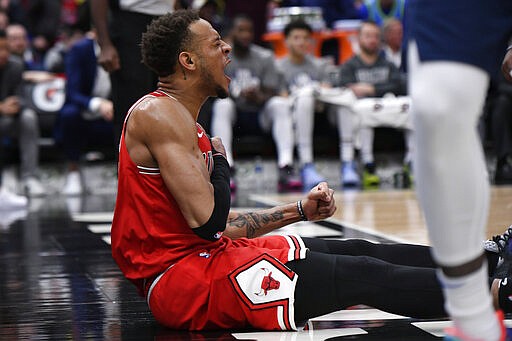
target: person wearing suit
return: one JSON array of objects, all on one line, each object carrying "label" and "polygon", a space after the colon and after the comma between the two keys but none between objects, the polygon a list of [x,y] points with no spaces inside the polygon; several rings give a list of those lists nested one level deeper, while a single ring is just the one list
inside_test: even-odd
[{"label": "person wearing suit", "polygon": [[113,137],[113,128],[111,123],[113,116],[113,105],[110,99],[110,81],[108,75],[97,63],[97,56],[99,49],[93,32],[74,43],[65,56],[66,94],[65,102],[60,112],[56,128],[56,139],[62,146],[68,166],[68,173],[62,193],[68,195],[79,195],[83,192],[84,186],[79,169],[79,162],[84,149],[94,136],[94,143],[101,139],[111,144]]}]

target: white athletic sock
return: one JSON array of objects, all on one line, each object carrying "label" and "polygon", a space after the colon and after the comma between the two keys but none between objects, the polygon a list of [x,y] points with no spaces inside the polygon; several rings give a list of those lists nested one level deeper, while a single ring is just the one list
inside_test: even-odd
[{"label": "white athletic sock", "polygon": [[340,152],[340,159],[344,162],[352,162],[354,159],[354,149],[353,142],[352,140],[348,141],[342,141],[340,136],[340,142],[339,146]]},{"label": "white athletic sock", "polygon": [[295,134],[299,159],[302,165],[313,162],[313,142],[314,120],[314,96],[308,94],[295,98],[294,103],[293,117],[295,122]]},{"label": "white athletic sock", "polygon": [[364,127],[360,130],[361,142],[361,158],[364,164],[372,163],[374,162],[373,149],[374,136],[374,132],[373,128]]},{"label": "white athletic sock", "polygon": [[445,296],[445,307],[458,329],[467,335],[479,340],[494,341],[498,341],[500,337],[500,327],[493,306],[489,288],[487,282],[487,264],[483,264],[483,266],[475,272],[462,277],[448,277],[438,270],[438,276],[441,282]]},{"label": "white athletic sock", "polygon": [[212,136],[218,136],[220,137],[225,148],[227,161],[231,167],[234,165],[232,150],[233,128],[234,121],[236,120],[236,109],[234,101],[228,97],[224,99],[217,99],[213,102],[211,128]]},{"label": "white athletic sock", "polygon": [[279,168],[288,165],[293,166],[294,139],[292,114],[290,110],[288,99],[279,96],[275,96],[268,100],[263,111],[262,115],[265,115],[271,119],[272,123],[272,134],[276,147]]},{"label": "white athletic sock", "polygon": [[337,124],[339,136],[340,146],[340,159],[344,162],[349,162],[353,161],[354,157],[354,130],[353,113],[348,108],[339,106],[336,110],[337,118]]},{"label": "white athletic sock", "polygon": [[414,134],[412,130],[406,130],[408,129],[404,130],[404,136],[406,148],[406,152],[404,156],[404,164],[408,164],[408,163],[412,162],[414,153],[414,143],[413,134]]}]

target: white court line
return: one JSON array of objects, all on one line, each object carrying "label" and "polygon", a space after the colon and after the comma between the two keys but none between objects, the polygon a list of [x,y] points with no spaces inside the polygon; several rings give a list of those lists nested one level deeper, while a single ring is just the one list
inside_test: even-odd
[{"label": "white court line", "polygon": [[337,329],[306,330],[303,331],[265,332],[237,333],[233,333],[232,336],[239,340],[275,341],[323,341],[337,337],[368,334],[367,332],[360,328],[341,328]]},{"label": "white court line", "polygon": [[454,322],[450,321],[430,321],[426,322],[418,322],[410,323],[413,325],[418,328],[423,330],[437,337],[443,337],[445,333],[444,332],[445,329],[452,326]]},{"label": "white court line", "polygon": [[101,234],[106,234],[111,232],[111,224],[95,224],[91,225],[88,225],[88,230],[94,233]]},{"label": "white court line", "polygon": [[341,231],[319,225],[314,223],[308,222],[298,222],[280,228],[271,232],[265,235],[284,235],[297,234],[302,237],[317,237],[319,236],[324,237],[341,237],[342,235]]},{"label": "white court line", "polygon": [[[435,336],[440,337],[444,336],[444,330],[449,327],[453,326],[453,322],[449,320],[444,321],[437,321],[415,322],[410,324],[425,331]],[[504,321],[506,327],[511,329],[512,325],[512,320],[509,319]]]},{"label": "white court line", "polygon": [[411,241],[387,234],[382,233],[371,228],[368,228],[346,221],[339,220],[334,218],[330,218],[326,221],[330,221],[332,222],[349,228],[354,230],[385,239],[397,243],[401,243],[410,244]]},{"label": "white court line", "polygon": [[353,320],[362,321],[387,320],[402,319],[409,319],[403,316],[385,312],[377,309],[369,308],[367,309],[352,309],[342,310],[328,314],[317,317],[310,319],[313,321],[355,321]]},{"label": "white court line", "polygon": [[111,222],[113,218],[113,212],[89,212],[85,213],[73,214],[72,217],[73,220],[79,222],[89,222],[93,223],[98,222]]}]

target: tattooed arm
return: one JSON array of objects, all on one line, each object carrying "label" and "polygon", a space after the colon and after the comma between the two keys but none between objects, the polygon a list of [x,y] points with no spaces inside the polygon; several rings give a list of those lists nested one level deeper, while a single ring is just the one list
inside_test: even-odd
[{"label": "tattooed arm", "polygon": [[274,207],[269,209],[241,213],[231,211],[228,217],[226,228],[223,234],[233,239],[235,239],[243,237],[252,238],[260,236],[281,227],[301,220],[295,204],[286,204],[288,205]]},{"label": "tattooed arm", "polygon": [[[228,218],[224,235],[234,239],[243,237],[252,238],[258,237],[289,224],[303,220],[302,219],[297,203],[292,203],[267,209],[249,212],[241,213],[231,211]],[[327,183],[323,182],[313,188],[306,197],[300,200],[303,213],[306,219],[312,221],[326,219],[334,214],[336,207],[333,195],[334,191],[327,186]]]}]

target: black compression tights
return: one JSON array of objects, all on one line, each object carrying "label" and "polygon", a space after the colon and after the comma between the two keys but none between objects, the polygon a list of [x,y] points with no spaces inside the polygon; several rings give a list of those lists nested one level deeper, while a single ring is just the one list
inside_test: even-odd
[{"label": "black compression tights", "polygon": [[302,238],[309,249],[306,259],[289,262],[286,265],[299,275],[295,293],[295,318],[298,324],[302,323],[311,318],[359,304],[365,304],[389,312],[416,318],[432,318],[445,316],[443,295],[436,276],[435,264],[430,254],[430,249],[424,246],[404,244],[376,244],[360,240],[327,240],[312,238]]}]

